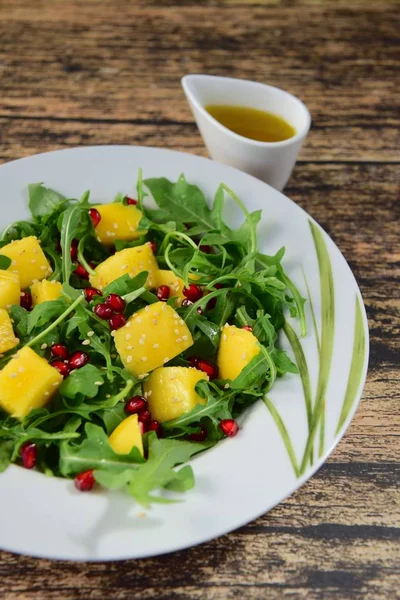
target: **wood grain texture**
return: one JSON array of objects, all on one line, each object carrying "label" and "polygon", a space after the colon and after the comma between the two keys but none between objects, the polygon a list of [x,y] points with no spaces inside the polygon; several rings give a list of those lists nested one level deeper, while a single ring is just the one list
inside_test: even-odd
[{"label": "wood grain texture", "polygon": [[89,565],[38,560],[0,553],[0,597],[7,600],[98,599],[280,599],[391,600],[397,597],[400,583],[400,384],[400,294],[399,59],[400,3],[395,1],[293,0],[85,0],[0,0],[0,162],[40,152],[80,145],[105,144],[137,144],[167,147],[207,155],[180,88],[180,77],[189,72],[203,72],[261,80],[286,89],[301,97],[311,109],[313,126],[286,193],[317,219],[333,238],[349,262],[360,285],[367,309],[371,336],[370,370],[361,405],[347,434],[323,468],[300,490],[265,516],[239,530],[200,547],[153,559]]}]

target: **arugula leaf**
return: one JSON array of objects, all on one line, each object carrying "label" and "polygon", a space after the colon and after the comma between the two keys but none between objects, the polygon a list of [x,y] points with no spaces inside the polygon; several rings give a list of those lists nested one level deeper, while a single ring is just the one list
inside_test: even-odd
[{"label": "arugula leaf", "polygon": [[33,310],[28,314],[27,321],[27,333],[29,334],[36,328],[44,326],[49,322],[58,317],[68,308],[68,304],[65,298],[62,297],[58,299],[41,303],[35,306]]},{"label": "arugula leaf", "polygon": [[127,469],[136,469],[144,460],[138,449],[135,446],[130,453],[125,455],[115,453],[109,444],[107,435],[101,427],[90,423],[86,423],[85,428],[85,437],[81,444],[70,444],[67,442],[61,444],[60,449],[60,467],[61,473],[65,476],[69,476],[90,469],[95,469],[98,471],[106,471],[109,473],[118,473]]},{"label": "arugula leaf", "polygon": [[6,270],[10,267],[12,262],[10,258],[9,257],[4,255],[0,255],[0,270]]},{"label": "arugula leaf", "polygon": [[99,386],[103,384],[104,380],[102,376],[102,372],[92,364],[87,364],[78,370],[74,370],[63,382],[59,389],[59,393],[64,396],[71,399],[75,398],[76,395],[81,394],[87,397],[93,398],[96,397],[99,391]]},{"label": "arugula leaf", "polygon": [[7,468],[11,462],[14,446],[14,442],[10,440],[0,440],[0,473],[4,472]]},{"label": "arugula leaf", "polygon": [[46,188],[42,183],[28,184],[29,200],[29,207],[33,217],[36,219],[47,215],[51,213],[66,201],[65,197],[59,193],[49,188]]}]

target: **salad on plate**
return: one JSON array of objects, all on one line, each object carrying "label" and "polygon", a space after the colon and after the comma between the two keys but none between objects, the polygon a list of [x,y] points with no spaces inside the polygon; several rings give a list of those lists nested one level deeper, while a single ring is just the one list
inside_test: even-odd
[{"label": "salad on plate", "polygon": [[[278,337],[288,315],[299,319],[301,332],[305,334],[304,300],[282,266],[284,247],[271,257],[258,251],[256,230],[262,211],[249,212],[233,191],[221,183],[210,208],[200,188],[187,182],[183,175],[174,183],[163,177],[143,180],[140,172],[135,198],[120,194],[108,204],[91,203],[88,191],[79,200],[68,198],[40,183],[29,185],[30,220],[11,223],[2,234],[0,244],[0,471],[12,463],[53,476],[71,478],[80,491],[89,491],[96,483],[105,488],[124,489],[142,506],[174,500],[172,493],[185,492],[194,486],[193,469],[187,463],[191,457],[238,433],[243,412],[271,389],[277,377],[297,372],[296,366],[279,346]],[[243,223],[237,230],[229,227],[222,216],[227,196],[243,211]]]}]

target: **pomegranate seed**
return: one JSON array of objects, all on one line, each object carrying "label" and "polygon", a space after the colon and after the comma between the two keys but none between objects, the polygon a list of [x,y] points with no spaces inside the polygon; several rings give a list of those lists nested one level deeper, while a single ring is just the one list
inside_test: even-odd
[{"label": "pomegranate seed", "polygon": [[98,210],[94,208],[92,208],[88,211],[94,227],[97,227],[101,220],[101,216]]},{"label": "pomegranate seed", "polygon": [[32,310],[32,296],[30,292],[26,291],[27,292],[23,292],[20,298],[20,306],[28,311]]},{"label": "pomegranate seed", "polygon": [[215,297],[211,299],[210,299],[206,306],[206,310],[213,310],[215,307],[217,302],[217,298]]},{"label": "pomegranate seed", "polygon": [[147,410],[147,400],[143,397],[138,395],[133,397],[128,401],[127,402],[125,406],[125,411],[129,414],[134,414],[139,413],[144,410]]},{"label": "pomegranate seed", "polygon": [[37,454],[37,448],[35,443],[28,441],[23,444],[20,449],[21,458],[22,460],[22,464],[24,468],[31,469],[35,466],[36,462]]},{"label": "pomegranate seed", "polygon": [[114,314],[110,317],[109,321],[110,329],[113,330],[117,330],[124,326],[126,323],[126,318],[121,314]]},{"label": "pomegranate seed", "polygon": [[85,268],[79,262],[74,272],[78,277],[88,280],[89,278],[89,274]]},{"label": "pomegranate seed", "polygon": [[200,315],[204,314],[203,313],[203,310],[200,306],[196,308],[197,313]]},{"label": "pomegranate seed", "polygon": [[237,422],[233,419],[223,419],[219,424],[219,426],[222,431],[226,436],[230,437],[234,437],[238,433],[239,429]]},{"label": "pomegranate seed", "polygon": [[212,247],[209,245],[200,245],[200,249],[203,253],[210,254],[212,253]]},{"label": "pomegranate seed", "polygon": [[157,288],[156,294],[158,299],[165,302],[169,299],[170,293],[170,287],[166,285],[162,285]]},{"label": "pomegranate seed", "polygon": [[86,492],[91,490],[95,484],[95,480],[93,474],[93,469],[92,469],[79,473],[75,478],[74,482],[77,489],[82,492]]},{"label": "pomegranate seed", "polygon": [[218,374],[218,367],[212,363],[203,359],[199,359],[197,363],[197,367],[198,369],[203,371],[204,372],[208,375],[210,379],[214,379],[217,378]]},{"label": "pomegranate seed", "polygon": [[69,353],[65,345],[59,344],[54,344],[51,348],[51,354],[55,357],[59,358],[63,360],[67,360],[69,356]]},{"label": "pomegranate seed", "polygon": [[197,368],[198,364],[198,358],[194,356],[190,356],[189,358],[188,356],[188,361],[193,368]]},{"label": "pomegranate seed", "polygon": [[157,246],[155,242],[153,241],[151,241],[149,242],[152,250],[153,254],[156,254],[157,250]]},{"label": "pomegranate seed", "polygon": [[70,253],[71,259],[74,263],[77,259],[78,251],[78,245],[79,241],[75,239],[73,239],[71,243]]},{"label": "pomegranate seed", "polygon": [[55,360],[50,363],[52,367],[53,367],[58,370],[61,375],[65,378],[69,375],[71,369],[69,363],[61,360]]},{"label": "pomegranate seed", "polygon": [[241,328],[244,330],[252,332],[253,330],[252,326],[248,325],[245,325]]},{"label": "pomegranate seed", "polygon": [[194,304],[193,303],[192,301],[186,298],[183,301],[182,299],[181,306],[185,308],[188,307],[189,307]]},{"label": "pomegranate seed", "polygon": [[162,437],[162,435],[163,433],[161,424],[157,421],[156,420],[152,420],[148,423],[147,427],[147,431],[155,431],[158,438]]},{"label": "pomegranate seed", "polygon": [[188,288],[184,288],[183,291],[183,295],[193,303],[200,299],[203,295],[203,293],[200,287],[194,284],[190,284]]},{"label": "pomegranate seed", "polygon": [[76,369],[82,368],[84,366],[89,362],[89,357],[85,352],[81,351],[78,351],[73,354],[72,355],[69,360],[69,365],[71,370]]},{"label": "pomegranate seed", "polygon": [[104,304],[97,304],[97,305],[93,307],[93,311],[99,319],[108,320],[111,316],[113,311],[110,307]]},{"label": "pomegranate seed", "polygon": [[[146,423],[145,423],[141,421],[138,422],[139,428],[141,435],[143,435],[145,434],[147,430]],[[145,458],[147,458],[146,453],[145,454]]]},{"label": "pomegranate seed", "polygon": [[127,196],[125,198],[127,205],[137,205],[137,200]]},{"label": "pomegranate seed", "polygon": [[111,294],[106,297],[105,301],[105,305],[111,308],[113,312],[117,313],[121,313],[125,310],[126,304],[125,300],[120,296],[116,294]]},{"label": "pomegranate seed", "polygon": [[207,437],[207,432],[205,428],[203,427],[201,427],[199,432],[197,433],[193,433],[190,435],[190,439],[193,441],[197,442],[201,442],[205,440]]},{"label": "pomegranate seed", "polygon": [[147,409],[143,409],[145,410],[141,410],[138,414],[138,417],[139,421],[146,423],[146,424],[151,421],[151,415],[149,410]]},{"label": "pomegranate seed", "polygon": [[88,302],[92,301],[95,296],[102,296],[101,291],[93,287],[89,287],[85,289],[84,294],[85,292],[85,297]]}]

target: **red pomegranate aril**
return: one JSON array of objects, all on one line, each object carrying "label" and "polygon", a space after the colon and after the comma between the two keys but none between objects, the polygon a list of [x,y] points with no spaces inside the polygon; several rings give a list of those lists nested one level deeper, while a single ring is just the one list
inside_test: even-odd
[{"label": "red pomegranate aril", "polygon": [[197,368],[199,359],[197,358],[199,357],[191,356],[189,358],[188,356],[188,361],[193,368]]},{"label": "red pomegranate aril", "polygon": [[229,437],[233,437],[237,435],[239,428],[237,422],[233,419],[223,419],[219,424],[219,426],[222,431],[225,435]]},{"label": "red pomegranate aril", "polygon": [[185,308],[193,305],[193,302],[190,300],[186,298],[181,302],[181,306]]},{"label": "red pomegranate aril", "polygon": [[244,325],[242,328],[242,329],[247,331],[252,332],[253,330],[252,326],[248,325]]},{"label": "red pomegranate aril", "polygon": [[37,448],[35,443],[28,441],[23,444],[20,449],[20,453],[23,467],[28,469],[32,469],[36,464],[37,452]]},{"label": "red pomegranate aril", "polygon": [[190,438],[191,440],[196,442],[200,442],[204,441],[207,437],[207,432],[205,428],[203,427],[201,427],[199,432],[190,434]]},{"label": "red pomegranate aril", "polygon": [[55,344],[51,346],[51,353],[53,357],[59,358],[63,360],[67,360],[69,356],[69,354],[68,350],[65,345],[61,344]]},{"label": "red pomegranate aril", "polygon": [[85,292],[85,297],[88,302],[92,301],[95,296],[100,296],[103,294],[99,290],[93,287],[89,287],[85,289],[84,294]]},{"label": "red pomegranate aril", "polygon": [[195,302],[201,298],[202,298],[203,294],[203,293],[200,287],[194,284],[190,284],[188,288],[184,288],[183,291],[183,295],[189,300],[194,303]]},{"label": "red pomegranate aril", "polygon": [[78,245],[79,241],[75,239],[73,239],[71,243],[70,253],[71,259],[74,263],[77,259],[78,251]]},{"label": "red pomegranate aril", "polygon": [[203,253],[210,254],[212,253],[212,247],[209,245],[200,245],[200,249]]},{"label": "red pomegranate aril", "polygon": [[79,262],[74,272],[80,278],[88,280],[89,278],[89,274],[85,268]]},{"label": "red pomegranate aril", "polygon": [[97,317],[98,317],[103,320],[109,320],[113,313],[112,309],[108,306],[105,304],[97,304],[97,305],[93,307],[93,311]]},{"label": "red pomegranate aril", "polygon": [[101,220],[101,216],[98,210],[94,208],[92,208],[88,211],[94,227],[96,228],[98,224],[99,224]]},{"label": "red pomegranate aril", "polygon": [[20,298],[20,306],[28,311],[32,309],[32,296],[30,292],[26,291],[27,292],[23,292]]},{"label": "red pomegranate aril", "polygon": [[86,471],[79,473],[75,478],[74,482],[75,486],[79,491],[84,492],[90,491],[94,487],[95,481],[93,473],[93,469],[91,469]]},{"label": "red pomegranate aril", "polygon": [[128,205],[137,205],[137,200],[127,196],[125,198],[127,206]]},{"label": "red pomegranate aril", "polygon": [[109,325],[111,330],[117,330],[123,327],[126,323],[127,322],[125,317],[121,314],[114,314],[110,317],[109,321]]},{"label": "red pomegranate aril", "polygon": [[161,301],[165,302],[169,299],[170,295],[170,287],[166,285],[162,285],[157,288],[156,293],[157,298]]},{"label": "red pomegranate aril", "polygon": [[138,395],[133,397],[125,404],[125,411],[129,414],[135,414],[139,413],[144,410],[147,410],[147,400],[143,397]]},{"label": "red pomegranate aril", "polygon": [[50,363],[52,367],[56,368],[63,377],[64,378],[66,378],[69,374],[71,369],[69,364],[70,363],[59,359],[55,360]]},{"label": "red pomegranate aril", "polygon": [[[138,424],[141,435],[143,435],[145,434],[147,430],[146,423],[142,421],[138,421]],[[147,456],[144,457],[147,458]]]},{"label": "red pomegranate aril", "polygon": [[120,296],[116,294],[111,294],[107,296],[105,300],[105,304],[111,308],[115,313],[121,313],[125,310],[126,304],[125,300]]},{"label": "red pomegranate aril", "polygon": [[141,410],[138,414],[138,417],[139,421],[146,423],[150,422],[151,420],[151,414],[149,410],[147,409],[143,409],[145,410]]},{"label": "red pomegranate aril", "polygon": [[197,313],[200,315],[204,314],[203,313],[203,310],[199,305],[196,309]]},{"label": "red pomegranate aril", "polygon": [[79,369],[86,365],[89,361],[89,357],[85,352],[81,351],[78,351],[73,354],[72,355],[69,360],[69,365],[71,370]]},{"label": "red pomegranate aril", "polygon": [[157,250],[157,244],[153,241],[151,241],[149,242],[152,250],[153,254],[156,254]]},{"label": "red pomegranate aril", "polygon": [[215,308],[217,301],[217,299],[218,298],[214,297],[210,299],[206,306],[206,309],[209,310],[213,310]]},{"label": "red pomegranate aril", "polygon": [[162,437],[162,435],[163,433],[161,424],[157,421],[156,420],[152,420],[148,423],[147,427],[147,431],[155,431],[158,438]]},{"label": "red pomegranate aril", "polygon": [[197,368],[202,371],[206,373],[209,377],[210,379],[214,379],[217,378],[218,374],[218,367],[212,363],[203,359],[199,359],[197,363]]}]

